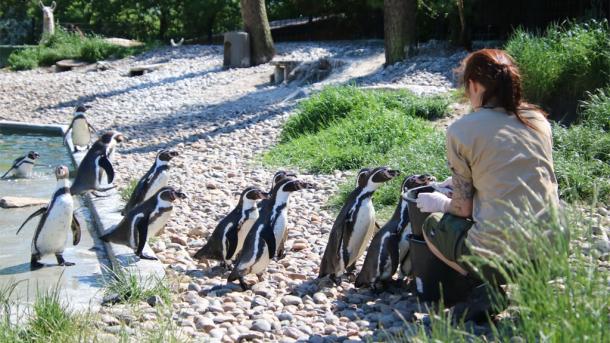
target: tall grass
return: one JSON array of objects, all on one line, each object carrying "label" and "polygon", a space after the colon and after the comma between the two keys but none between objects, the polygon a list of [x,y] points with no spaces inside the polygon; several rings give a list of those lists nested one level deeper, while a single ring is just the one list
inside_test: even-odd
[{"label": "tall grass", "polygon": [[[542,36],[518,28],[506,45],[506,50],[515,58],[523,77],[523,85],[525,96],[528,100],[542,105],[554,112],[563,111],[574,114],[579,100],[583,99],[588,91],[593,91],[598,88],[606,86],[610,80],[610,31],[607,22],[599,22],[591,21],[585,24],[567,23],[559,25],[551,25]],[[565,113],[554,113],[559,116]]]},{"label": "tall grass", "polygon": [[588,93],[588,97],[581,102],[581,114],[580,123],[588,126],[601,129],[607,132],[610,131],[610,85],[603,89],[599,89],[593,92]]},{"label": "tall grass", "polygon": [[104,41],[102,37],[93,35],[89,35],[82,37],[78,34],[67,32],[59,27],[55,34],[49,37],[39,46],[13,52],[8,59],[8,66],[13,70],[23,70],[32,69],[42,66],[50,66],[60,60],[67,59],[74,59],[92,62],[110,58],[120,58],[134,54],[143,51],[147,47],[141,47],[127,48],[114,45]]},{"label": "tall grass", "polygon": [[[610,338],[610,287],[608,283],[608,273],[597,264],[596,257],[589,255],[577,244],[570,245],[565,235],[565,230],[570,230],[572,235],[587,239],[590,226],[580,212],[565,208],[560,212],[555,212],[550,220],[542,221],[532,218],[519,218],[521,223],[510,230],[511,238],[519,237],[519,243],[503,257],[496,256],[484,260],[475,257],[468,259],[471,264],[493,263],[509,281],[508,293],[510,302],[508,310],[513,319],[491,324],[496,341],[509,341],[514,335],[526,342],[608,342]],[[483,341],[483,338],[473,338],[472,333],[462,327],[451,326],[451,318],[445,314],[431,316],[432,329],[428,332],[420,332],[415,341],[439,342],[451,336],[452,340]],[[554,233],[552,235],[545,234],[544,230]]]},{"label": "tall grass", "polygon": [[137,303],[142,301],[146,301],[149,297],[157,295],[167,304],[171,299],[169,286],[162,280],[150,277],[145,279],[140,274],[129,268],[121,267],[114,270],[108,270],[105,274],[109,275],[104,279],[105,285],[105,294],[114,296],[118,300],[122,302],[133,303]]}]

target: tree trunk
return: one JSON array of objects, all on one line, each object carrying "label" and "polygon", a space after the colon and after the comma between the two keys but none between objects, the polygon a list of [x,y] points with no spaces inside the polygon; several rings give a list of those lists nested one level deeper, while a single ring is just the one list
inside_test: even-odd
[{"label": "tree trunk", "polygon": [[[385,54],[386,66],[402,60],[408,55],[412,55],[415,51],[416,33],[416,18],[417,0],[384,0],[384,36]],[[404,51],[406,46],[407,52]]]},{"label": "tree trunk", "polygon": [[251,50],[251,61],[252,65],[256,65],[265,63],[271,60],[275,54],[275,51],[268,20],[264,0],[240,0],[241,6],[241,13],[244,24],[244,29],[249,35]]},{"label": "tree trunk", "polygon": [[169,26],[169,9],[162,7],[161,6],[160,15],[159,38],[162,41],[164,41],[166,37]]},{"label": "tree trunk", "polygon": [[466,21],[465,14],[464,0],[456,0],[460,25],[460,29],[459,33],[458,44],[464,48],[469,51],[472,49],[472,43],[468,34],[467,33],[467,25]]}]

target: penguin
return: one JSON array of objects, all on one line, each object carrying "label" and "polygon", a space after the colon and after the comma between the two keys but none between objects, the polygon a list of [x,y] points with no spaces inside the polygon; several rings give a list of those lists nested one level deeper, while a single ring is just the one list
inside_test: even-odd
[{"label": "penguin", "polygon": [[321,262],[318,279],[328,276],[338,285],[341,277],[346,271],[352,272],[359,257],[363,254],[367,244],[375,232],[375,212],[372,200],[372,195],[382,184],[398,176],[400,171],[390,169],[386,167],[379,167],[374,169],[364,168],[357,174],[357,187],[351,192],[336,219],[331,231],[328,242]]},{"label": "penguin", "polygon": [[106,175],[108,184],[112,183],[114,179],[114,170],[109,159],[109,155],[116,144],[123,142],[124,138],[121,133],[110,131],[103,134],[93,145],[88,151],[78,168],[76,177],[70,189],[72,195],[78,195],[88,191],[106,191],[116,187],[101,188],[103,176]]},{"label": "penguin", "polygon": [[313,189],[314,186],[310,183],[288,177],[276,183],[270,195],[270,199],[262,210],[257,220],[252,227],[244,242],[243,248],[232,271],[228,277],[228,283],[238,279],[243,290],[250,288],[244,280],[244,276],[251,273],[257,274],[259,281],[262,280],[262,275],[269,263],[277,254],[280,241],[284,236],[286,225],[287,204],[291,193],[297,191],[305,189]]},{"label": "penguin", "polygon": [[[400,233],[398,246],[399,256],[399,277],[402,279],[412,274],[412,267],[409,247],[410,249],[409,237],[412,233],[411,223],[409,222],[407,226]],[[428,185],[432,185],[436,182],[436,178],[429,174],[422,174],[420,175],[414,175],[410,177],[405,181],[406,185],[403,184],[401,198],[403,202],[407,197],[407,191],[413,188]]]},{"label": "penguin", "polygon": [[13,164],[10,169],[1,176],[0,179],[5,179],[11,177],[27,178],[31,178],[34,165],[35,165],[35,160],[41,156],[37,152],[33,151],[29,151],[27,155],[18,158],[14,160]]},{"label": "penguin", "polygon": [[169,161],[173,158],[179,155],[177,151],[163,149],[156,156],[155,162],[143,177],[138,182],[121,214],[124,215],[129,212],[130,209],[154,195],[158,190],[167,185],[169,178]]},{"label": "penguin", "polygon": [[366,256],[362,268],[355,281],[355,287],[359,288],[369,286],[376,288],[378,282],[385,286],[391,280],[398,267],[400,261],[399,248],[400,239],[408,227],[409,222],[408,203],[406,196],[409,189],[427,184],[430,176],[426,174],[424,175],[412,175],[405,178],[401,186],[401,192],[397,206],[391,218],[374,236],[367,250]]},{"label": "penguin", "polygon": [[207,243],[193,257],[199,259],[205,258],[222,261],[225,264],[231,263],[236,259],[242,248],[244,241],[252,226],[260,214],[256,203],[262,199],[269,199],[268,194],[254,187],[248,187],[242,192],[237,206],[225,217],[219,222]]},{"label": "penguin", "polygon": [[74,147],[74,152],[78,152],[78,147],[84,147],[87,149],[89,148],[91,140],[91,132],[97,133],[97,130],[86,120],[85,113],[89,106],[83,106],[81,105],[76,107],[73,118],[70,125],[66,131],[64,135],[64,144],[68,143],[67,142],[67,136],[71,131],[71,136]]},{"label": "penguin", "polygon": [[[272,179],[271,187],[268,193],[271,193],[275,185],[282,180],[286,178],[295,178],[298,176],[294,173],[289,171],[279,170],[274,175]],[[285,243],[288,237],[288,230],[284,230],[284,235],[280,241],[278,248],[278,254],[273,258],[277,261],[282,259],[285,255],[285,248],[284,250]],[[265,207],[269,199],[263,199],[259,204],[259,210]]]},{"label": "penguin", "polygon": [[17,235],[29,220],[39,215],[42,215],[35,231],[31,246],[32,252],[30,266],[32,270],[38,269],[45,266],[39,262],[43,255],[54,253],[56,257],[57,261],[60,266],[71,266],[75,264],[64,260],[63,255],[67,238],[67,231],[71,228],[73,235],[73,245],[77,245],[80,241],[81,233],[80,225],[74,215],[74,205],[72,196],[69,190],[69,172],[68,167],[62,165],[55,169],[55,175],[57,179],[57,187],[48,205],[36,211],[27,218],[17,231]]},{"label": "penguin", "polygon": [[143,253],[143,249],[149,236],[155,236],[161,233],[170,217],[173,207],[172,203],[178,199],[185,199],[186,195],[170,186],[167,186],[162,188],[150,198],[129,211],[117,225],[99,238],[106,242],[111,242],[128,246],[135,250],[135,255],[142,259],[157,260],[157,258]]}]

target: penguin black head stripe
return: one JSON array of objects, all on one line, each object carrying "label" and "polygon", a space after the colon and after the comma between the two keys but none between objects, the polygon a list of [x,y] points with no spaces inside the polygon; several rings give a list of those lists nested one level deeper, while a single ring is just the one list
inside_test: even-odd
[{"label": "penguin black head stripe", "polygon": [[387,182],[400,174],[400,171],[396,170],[389,169],[388,167],[378,167],[371,171],[369,175],[369,180],[376,184]]},{"label": "penguin black head stripe", "polygon": [[275,185],[281,181],[286,178],[295,178],[298,176],[294,173],[289,171],[279,170],[274,175],[272,179],[272,182],[271,189],[273,189]]},{"label": "penguin black head stripe", "polygon": [[421,186],[430,184],[432,182],[436,181],[435,177],[429,174],[417,174],[406,177],[401,187],[402,193],[406,192],[410,189]]},{"label": "penguin black head stripe", "polygon": [[356,178],[357,187],[361,187],[362,188],[366,187],[368,180],[369,175],[371,171],[371,169],[369,168],[364,168],[360,170]]},{"label": "penguin black head stripe", "polygon": [[157,158],[158,159],[162,161],[169,161],[173,158],[179,156],[179,154],[177,151],[164,149],[165,150],[162,150],[158,153]]},{"label": "penguin black head stripe", "polygon": [[241,198],[243,198],[255,201],[258,200],[267,199],[269,198],[269,194],[264,192],[261,190],[257,188],[250,186],[252,187],[247,187],[242,193]]},{"label": "penguin black head stripe", "polygon": [[274,189],[272,193],[276,194],[282,192],[293,192],[304,189],[313,189],[314,185],[310,183],[301,180],[289,178],[285,178],[275,185]]},{"label": "penguin black head stripe", "polygon": [[88,106],[84,105],[80,105],[76,107],[75,112],[76,113],[82,113],[86,112],[88,108],[91,108]]},{"label": "penguin black head stripe", "polygon": [[101,136],[99,140],[106,145],[111,143],[113,139],[114,140],[118,143],[119,143],[123,142],[125,138],[122,134],[115,131],[108,131]]},{"label": "penguin black head stripe", "polygon": [[187,197],[185,193],[176,190],[172,187],[165,187],[160,191],[159,195],[159,198],[165,201],[172,202],[179,198],[180,199],[184,199]]},{"label": "penguin black head stripe", "polygon": [[34,160],[40,157],[40,156],[37,152],[33,151],[29,151],[27,157],[30,159]]}]

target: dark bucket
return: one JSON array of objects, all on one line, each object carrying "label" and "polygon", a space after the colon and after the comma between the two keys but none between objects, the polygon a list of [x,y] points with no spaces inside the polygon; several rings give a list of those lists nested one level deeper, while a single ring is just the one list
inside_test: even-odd
[{"label": "dark bucket", "polygon": [[465,299],[476,283],[473,279],[462,275],[444,263],[431,252],[423,238],[413,235],[409,235],[410,250],[410,254],[412,261],[413,274],[415,278],[417,297],[424,301],[437,301],[441,299],[441,287],[443,299],[446,305]]},{"label": "dark bucket", "polygon": [[409,219],[411,223],[412,227],[412,231],[413,235],[418,236],[423,236],[423,224],[425,220],[431,213],[421,212],[416,204],[416,199],[420,193],[429,193],[434,192],[435,189],[431,186],[424,186],[409,190],[407,194],[408,207]]}]

